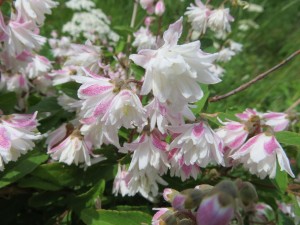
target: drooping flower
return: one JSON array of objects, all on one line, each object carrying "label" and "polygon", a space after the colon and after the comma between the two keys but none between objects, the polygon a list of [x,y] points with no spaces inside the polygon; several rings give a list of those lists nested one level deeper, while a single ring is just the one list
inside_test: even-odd
[{"label": "drooping flower", "polygon": [[274,112],[263,113],[262,116],[263,120],[265,120],[265,125],[267,125],[273,128],[274,131],[277,132],[285,130],[288,127],[289,123],[288,115],[286,113]]},{"label": "drooping flower", "polygon": [[4,115],[0,115],[0,170],[4,170],[4,163],[7,163],[11,161],[15,161],[19,158],[21,154],[24,154],[33,149],[35,145],[33,141],[41,138],[41,135],[37,132],[37,128],[38,123],[36,119],[37,113],[32,114],[18,114]]},{"label": "drooping flower", "polygon": [[59,3],[55,1],[51,0],[16,0],[15,2],[15,6],[17,10],[25,20],[31,20],[39,25],[43,25],[45,18],[45,14],[51,14],[51,9],[57,6]]},{"label": "drooping flower", "polygon": [[168,127],[169,130],[174,133],[179,134],[172,142],[170,145],[170,149],[179,148],[184,159],[184,163],[187,165],[192,165],[196,164],[201,167],[206,167],[210,163],[214,163],[224,165],[223,152],[223,143],[221,139],[205,122],[201,121],[201,122],[193,124],[187,124],[176,127]]},{"label": "drooping flower", "polygon": [[291,169],[290,165],[289,160],[286,155],[286,154],[274,136],[267,133],[261,133],[251,138],[238,150],[231,156],[235,161],[242,163],[244,167],[248,169],[251,174],[257,174],[262,180],[267,176],[274,178],[276,174],[277,161],[278,161],[281,171],[286,171],[290,176],[295,177]]},{"label": "drooping flower", "polygon": [[[48,144],[48,152],[54,160],[58,160],[59,162],[63,162],[69,165],[73,163],[77,166],[80,162],[87,166],[91,166],[91,156],[100,157],[100,161],[106,159],[101,156],[97,155],[97,156],[92,153],[92,146],[91,142],[80,133],[79,129],[75,129],[69,125],[64,124],[54,131],[50,133],[47,139],[46,144]],[[99,161],[99,158],[96,160]]]},{"label": "drooping flower", "polygon": [[129,193],[128,184],[129,181],[128,176],[128,172],[123,165],[122,167],[119,163],[118,167],[118,171],[114,180],[113,185],[113,189],[112,193],[116,196],[117,196],[119,192],[122,196],[123,197]]},{"label": "drooping flower", "polygon": [[208,22],[208,26],[214,31],[220,33],[227,33],[231,31],[231,29],[230,22],[234,21],[234,19],[229,13],[229,8],[223,9],[225,8],[220,8],[218,9],[212,10],[209,16]]},{"label": "drooping flower", "polygon": [[167,151],[167,145],[164,141],[160,140],[158,132],[154,130],[150,135],[143,133],[138,139],[131,143],[125,143],[123,148],[119,151],[124,152],[129,152],[127,151],[133,152],[132,160],[129,167],[129,171],[134,170],[132,169],[137,168],[140,170],[146,170],[150,166],[156,169],[160,174],[164,174],[170,166],[168,162]]},{"label": "drooping flower", "polygon": [[159,101],[164,103],[168,101],[179,108],[182,108],[184,102],[195,102],[203,97],[203,93],[198,83],[212,84],[220,82],[219,78],[213,76],[209,70],[212,63],[216,58],[218,54],[211,54],[205,53],[200,50],[200,42],[196,41],[188,44],[178,45],[177,43],[182,31],[182,18],[170,25],[169,29],[165,32],[163,37],[164,41],[164,45],[156,50],[145,49],[136,54],[131,55],[130,57],[136,64],[141,66],[146,69],[145,78],[141,91],[141,95],[146,95],[152,90],[154,95]]},{"label": "drooping flower", "polygon": [[189,22],[191,22],[193,30],[197,31],[201,34],[203,34],[206,32],[207,24],[210,12],[210,9],[205,6],[200,0],[195,0],[195,3],[196,5],[191,4],[187,9],[187,10],[185,13],[188,17]]}]

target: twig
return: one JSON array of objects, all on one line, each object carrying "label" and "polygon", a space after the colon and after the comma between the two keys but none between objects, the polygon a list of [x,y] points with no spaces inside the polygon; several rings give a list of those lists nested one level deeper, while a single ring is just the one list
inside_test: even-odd
[{"label": "twig", "polygon": [[215,102],[224,99],[228,97],[244,90],[251,86],[251,85],[264,78],[268,75],[274,71],[275,71],[280,68],[284,65],[290,61],[296,56],[300,54],[300,50],[298,50],[292,54],[287,58],[281,62],[270,69],[261,74],[260,74],[253,79],[246,83],[231,91],[223,95],[215,96],[209,99],[209,102]]},{"label": "twig", "polygon": [[290,106],[285,112],[285,113],[289,113],[300,104],[300,98]]},{"label": "twig", "polygon": [[[134,0],[134,4],[133,11],[131,19],[130,28],[134,28],[135,24],[136,16],[137,16],[138,4],[138,0]],[[131,36],[132,35],[128,34],[127,39],[127,51],[129,51],[129,48],[131,40]]]}]

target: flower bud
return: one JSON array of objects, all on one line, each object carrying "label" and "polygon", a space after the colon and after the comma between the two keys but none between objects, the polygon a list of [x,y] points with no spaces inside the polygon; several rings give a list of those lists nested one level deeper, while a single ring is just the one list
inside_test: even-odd
[{"label": "flower bud", "polygon": [[251,224],[271,224],[270,222],[275,220],[276,219],[275,214],[272,208],[268,205],[264,203],[259,203],[255,205],[255,212],[253,215],[249,216],[249,223],[251,220]]},{"label": "flower bud", "polygon": [[258,196],[255,187],[249,182],[242,182],[238,184],[239,194],[240,194],[240,198],[245,207],[250,207],[254,205],[258,200]]},{"label": "flower bud", "polygon": [[151,7],[154,1],[155,0],[140,0],[140,4],[143,9],[147,9],[147,8]]},{"label": "flower bud", "polygon": [[158,16],[162,16],[165,11],[165,5],[163,1],[161,0],[157,2],[155,6],[155,14]]},{"label": "flower bud", "polygon": [[173,189],[169,188],[165,188],[163,192],[163,196],[165,200],[165,201],[170,202],[172,202],[175,196],[179,194],[179,192]]},{"label": "flower bud", "polygon": [[197,225],[229,225],[232,218],[233,218],[234,214],[234,198],[229,194],[224,192],[220,192],[212,195],[204,199],[201,204],[197,211],[196,219],[197,221]]},{"label": "flower bud", "polygon": [[185,197],[184,208],[187,209],[191,209],[195,208],[199,206],[201,202],[204,197],[204,195],[202,191],[198,189],[188,189],[181,192]]}]

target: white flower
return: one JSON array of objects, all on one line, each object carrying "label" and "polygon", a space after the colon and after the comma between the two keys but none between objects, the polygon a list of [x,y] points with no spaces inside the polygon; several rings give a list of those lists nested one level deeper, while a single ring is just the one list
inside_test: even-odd
[{"label": "white flower", "polygon": [[[80,162],[87,166],[91,166],[91,155],[95,157],[92,152],[91,145],[90,141],[85,138],[85,137],[81,135],[80,131],[64,124],[61,127],[49,134],[46,142],[48,145],[48,152],[54,160],[58,160],[59,162],[63,162],[69,165],[73,163],[77,166]],[[102,156],[96,155],[102,159],[97,161],[105,160]]]},{"label": "white flower", "polygon": [[21,114],[3,115],[0,116],[0,170],[4,170],[4,166],[3,162],[7,163],[11,161],[15,161],[19,158],[21,154],[24,154],[33,149],[35,145],[33,141],[41,138],[41,135],[37,132],[36,128],[38,124],[36,118],[37,113],[31,114],[25,115]]},{"label": "white flower", "polygon": [[134,33],[135,40],[134,41],[132,44],[135,48],[136,46],[138,50],[145,49],[151,49],[156,46],[156,39],[148,28],[142,27],[138,30],[138,31]]},{"label": "white flower", "polygon": [[200,50],[200,42],[196,41],[188,44],[181,45],[177,45],[178,40],[181,35],[182,29],[182,18],[170,26],[168,30],[164,34],[164,45],[157,50],[153,50],[145,49],[136,54],[129,56],[136,64],[141,66],[146,69],[145,78],[141,91],[141,95],[147,95],[152,89],[154,97],[157,97],[160,102],[164,102],[168,101],[182,109],[182,105],[186,102],[195,102],[203,97],[203,93],[198,83],[212,84],[220,82],[219,78],[215,77],[210,73],[209,68],[217,56],[217,54],[209,54],[205,53]]},{"label": "white flower", "polygon": [[188,21],[191,22],[193,30],[199,32],[200,34],[204,34],[206,31],[208,19],[210,12],[210,10],[199,0],[195,0],[195,3],[196,5],[191,4],[189,8],[188,6],[186,13],[184,14],[188,16]]},{"label": "white flower", "polygon": [[167,172],[168,167],[170,167],[168,162],[166,149],[167,145],[165,142],[160,140],[158,135],[153,132],[148,136],[147,134],[142,134],[138,139],[131,143],[125,143],[123,148],[119,151],[124,152],[130,151],[134,153],[133,154],[131,162],[129,167],[129,171],[134,170],[132,169],[137,168],[140,170],[147,170],[148,167],[152,167],[156,169],[161,175]]},{"label": "white flower", "polygon": [[265,120],[265,125],[267,125],[273,128],[274,131],[277,132],[285,130],[288,127],[289,123],[288,115],[286,113],[274,112],[263,113],[262,116],[263,120]]},{"label": "white flower", "polygon": [[78,67],[74,66],[66,66],[59,70],[55,70],[51,71],[52,72],[48,74],[51,78],[52,76],[52,81],[54,86],[65,83],[72,81],[72,77],[71,75],[77,74],[77,71]]},{"label": "white flower", "polygon": [[71,47],[73,51],[72,55],[70,55],[64,65],[65,66],[74,66],[83,67],[89,70],[94,73],[98,73],[100,69],[99,64],[101,61],[101,49],[99,46],[91,45],[93,44],[89,41],[88,41],[84,44],[86,45],[72,44]]},{"label": "white flower", "polygon": [[157,170],[152,167],[149,167],[145,170],[139,170],[137,167],[130,171],[128,175],[130,180],[128,184],[129,191],[128,196],[133,196],[137,193],[139,193],[144,197],[150,200],[150,201],[154,201],[155,197],[159,194],[159,189],[158,184],[165,185],[167,185],[167,182],[162,179],[159,175]]},{"label": "white flower", "polygon": [[223,33],[230,32],[231,30],[230,22],[234,21],[234,19],[229,13],[229,8],[223,9],[225,8],[221,8],[219,9],[213,10],[209,16],[208,22],[208,26],[214,31],[219,33]]},{"label": "white flower", "polygon": [[66,2],[66,6],[71,9],[76,10],[86,10],[88,11],[95,7],[95,3],[93,1],[89,0],[68,0],[70,1]]},{"label": "white flower", "polygon": [[289,160],[281,146],[275,138],[274,136],[265,133],[261,133],[251,138],[237,151],[231,156],[235,161],[242,163],[245,168],[248,169],[251,174],[257,174],[262,180],[267,176],[274,178],[276,174],[277,159],[282,172],[284,169],[290,176],[295,177],[290,167]]},{"label": "white flower", "polygon": [[232,57],[236,55],[236,53],[228,48],[223,48],[219,53],[219,55],[217,61],[222,62],[226,62],[230,61]]},{"label": "white flower", "polygon": [[51,14],[51,9],[57,6],[59,3],[55,1],[49,0],[16,0],[15,2],[15,6],[19,14],[20,13],[24,19],[33,21],[39,25],[43,25],[45,18],[45,14]]},{"label": "white flower", "polygon": [[[7,40],[4,43],[4,48],[8,51],[10,55],[16,56],[20,54],[25,50],[39,50],[41,46],[45,43],[46,39],[40,35],[36,34],[36,28],[32,21],[23,21],[19,14],[14,20],[10,20],[7,26],[3,27],[2,28],[4,32],[5,32],[7,36]],[[0,22],[1,24],[5,24],[3,18],[2,13],[0,13]]]},{"label": "white flower", "polygon": [[62,92],[57,98],[57,101],[60,106],[62,106],[63,109],[69,112],[75,112],[77,108],[79,108],[81,105],[78,100],[75,99],[70,97]]},{"label": "white flower", "polygon": [[179,134],[172,142],[170,145],[170,149],[179,148],[184,159],[184,164],[188,165],[192,165],[196,164],[201,167],[206,167],[210,163],[214,163],[219,164],[224,166],[223,152],[223,143],[221,139],[204,121],[194,124],[187,124],[176,127],[168,127],[169,130],[174,133]]},{"label": "white flower", "polygon": [[239,43],[235,42],[231,40],[230,41],[230,48],[229,46],[230,50],[231,50],[235,52],[236,53],[238,53],[242,51],[243,45]]},{"label": "white flower", "polygon": [[54,57],[68,57],[72,55],[73,53],[74,55],[73,50],[71,47],[71,41],[69,37],[62,36],[64,37],[60,38],[62,39],[50,38],[48,42],[49,42],[50,47],[52,48],[52,52]]},{"label": "white flower", "polygon": [[145,111],[139,98],[134,92],[130,90],[124,89],[119,92],[113,99],[108,109],[105,113],[102,119],[106,125],[114,126],[117,130],[122,126],[128,129],[137,127],[140,129],[147,123]]},{"label": "white flower", "polygon": [[119,163],[118,167],[118,171],[115,177],[113,185],[113,189],[112,193],[116,196],[117,196],[119,192],[122,196],[123,197],[129,193],[128,184],[129,181],[128,176],[128,172],[123,165],[121,169],[121,165]]},{"label": "white flower", "polygon": [[46,57],[39,55],[35,55],[35,56],[32,63],[28,64],[27,69],[28,73],[28,77],[31,79],[33,79],[41,75],[44,75],[52,68],[51,63]]}]

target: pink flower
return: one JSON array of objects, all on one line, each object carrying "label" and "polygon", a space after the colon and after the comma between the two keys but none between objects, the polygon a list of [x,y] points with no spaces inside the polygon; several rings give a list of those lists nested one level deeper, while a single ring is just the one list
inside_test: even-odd
[{"label": "pink flower", "polygon": [[260,119],[261,113],[258,112],[254,109],[247,108],[243,113],[234,114],[236,115],[236,118],[237,116],[240,120],[244,121],[248,121],[252,118],[255,117],[259,117]]},{"label": "pink flower", "polygon": [[[78,129],[73,129],[73,127],[68,125],[63,124],[60,128],[50,133],[48,137],[46,142],[48,145],[48,152],[54,160],[58,160],[59,162],[63,162],[69,165],[73,164],[77,165],[81,162],[87,166],[91,166],[91,155],[96,157],[92,152],[92,146],[91,142],[82,135]],[[106,159],[100,156],[100,157],[97,161]]]},{"label": "pink flower", "polygon": [[165,223],[163,219],[165,214],[172,212],[170,209],[166,208],[154,208],[154,210],[158,210],[154,215],[152,219],[152,225],[160,225]]},{"label": "pink flower", "polygon": [[179,134],[172,142],[170,145],[170,149],[179,148],[184,159],[184,164],[188,165],[192,165],[196,164],[201,167],[206,167],[210,163],[214,163],[224,165],[223,152],[223,143],[219,136],[209,127],[209,125],[202,121],[194,124],[187,124],[176,127],[168,127],[169,130],[174,133]]},{"label": "pink flower", "polygon": [[138,170],[146,170],[150,166],[154,168],[162,174],[166,173],[168,168],[170,167],[167,157],[167,153],[166,149],[168,144],[161,140],[160,139],[159,135],[156,130],[149,135],[143,134],[136,140],[132,143],[125,143],[123,148],[119,151],[124,152],[129,152],[127,151],[133,152],[132,160],[129,167],[129,171],[133,170],[133,168],[138,168]]},{"label": "pink flower", "polygon": [[235,161],[242,163],[244,167],[248,169],[251,174],[257,174],[262,180],[267,176],[274,178],[276,174],[277,159],[282,172],[284,169],[290,176],[295,177],[290,167],[289,160],[281,146],[278,142],[275,137],[266,133],[261,133],[251,138],[237,151],[231,156]]},{"label": "pink flower", "polygon": [[216,134],[223,140],[225,147],[227,147],[232,150],[236,150],[237,149],[245,142],[247,138],[249,133],[247,129],[246,125],[238,122],[232,121],[228,121],[230,122],[222,122],[224,126],[220,127],[222,128],[217,129]]},{"label": "pink flower", "polygon": [[19,158],[21,154],[24,154],[33,149],[35,145],[33,141],[41,138],[41,134],[37,133],[37,128],[38,123],[36,119],[37,113],[25,115],[22,114],[0,115],[0,170],[4,169],[3,160],[5,164],[11,161],[15,161]]},{"label": "pink flower", "polygon": [[28,75],[29,78],[32,79],[33,79],[39,76],[46,75],[46,74],[52,67],[51,63],[46,57],[38,55],[35,55],[33,59],[33,62],[29,63],[27,67]]},{"label": "pink flower", "polygon": [[262,114],[262,117],[265,121],[265,125],[267,125],[273,128],[274,131],[277,132],[285,130],[288,127],[289,123],[288,115],[285,113],[273,112],[270,112]]}]

